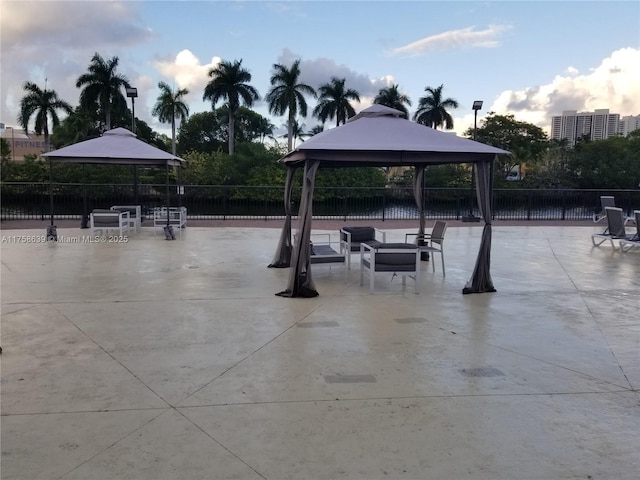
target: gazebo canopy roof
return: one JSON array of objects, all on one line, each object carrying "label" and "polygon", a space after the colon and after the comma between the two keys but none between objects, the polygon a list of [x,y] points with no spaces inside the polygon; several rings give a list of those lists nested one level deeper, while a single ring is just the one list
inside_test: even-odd
[{"label": "gazebo canopy roof", "polygon": [[123,164],[146,165],[169,165],[180,166],[184,160],[138,139],[134,133],[124,128],[116,128],[106,132],[100,137],[80,142],[42,155],[54,162],[82,163]]},{"label": "gazebo canopy roof", "polygon": [[362,166],[369,165],[390,166],[413,165],[419,164],[470,163],[494,158],[498,154],[509,155],[507,151],[425,126],[405,119],[402,112],[388,107],[376,104],[366,108],[343,125],[320,133],[305,141],[281,159],[285,164],[294,166],[303,163],[307,159],[321,160],[321,166]]}]

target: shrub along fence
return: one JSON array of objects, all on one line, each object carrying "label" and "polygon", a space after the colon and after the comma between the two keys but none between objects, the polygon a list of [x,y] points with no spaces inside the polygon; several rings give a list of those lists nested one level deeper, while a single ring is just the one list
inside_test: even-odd
[{"label": "shrub along fence", "polygon": [[[600,195],[613,195],[618,206],[624,209],[627,215],[632,215],[634,209],[640,209],[640,190],[517,189],[494,189],[494,218],[500,220],[585,220],[600,212]],[[185,206],[190,219],[266,219],[281,218],[284,214],[282,186],[238,186],[184,185],[182,194],[178,194],[177,186],[171,185],[171,204]],[[314,218],[324,218],[393,220],[418,219],[418,213],[412,189],[407,187],[370,188],[364,187],[341,188],[327,187],[314,187]],[[59,219],[79,218],[86,206],[88,212],[95,208],[107,208],[112,205],[135,204],[142,205],[144,214],[148,215],[153,208],[166,204],[166,185],[139,184],[136,189],[133,184],[102,184],[54,183],[54,216]],[[0,186],[0,207],[2,219],[46,219],[50,214],[49,183],[2,182]],[[428,218],[459,219],[471,213],[479,217],[474,191],[469,188],[425,188],[425,210]],[[293,191],[293,211],[297,212],[301,189]]]}]

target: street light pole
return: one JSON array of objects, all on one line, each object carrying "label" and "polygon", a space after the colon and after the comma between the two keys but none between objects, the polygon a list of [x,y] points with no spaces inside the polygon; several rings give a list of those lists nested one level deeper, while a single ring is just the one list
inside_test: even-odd
[{"label": "street light pole", "polygon": [[[138,95],[137,92],[137,88],[133,87],[126,87],[126,94],[128,98],[131,98],[132,104],[132,126],[131,130],[134,135],[135,133],[135,99]],[[134,184],[133,187],[133,191],[134,203],[137,204],[138,202],[138,182],[137,165],[133,165],[133,180]]]},{"label": "street light pole", "polygon": [[128,98],[131,98],[132,104],[132,126],[131,130],[135,135],[135,99],[138,95],[137,94],[137,88],[133,87],[127,87],[126,90],[126,94]]},{"label": "street light pole", "polygon": [[[471,182],[469,200],[469,214],[461,219],[464,222],[479,222],[480,218],[476,217],[473,213],[473,203],[475,180],[475,165],[472,165],[471,176]],[[476,141],[477,139],[477,113],[482,107],[484,101],[478,100],[473,102],[472,108],[474,112],[474,123],[473,140]]]}]

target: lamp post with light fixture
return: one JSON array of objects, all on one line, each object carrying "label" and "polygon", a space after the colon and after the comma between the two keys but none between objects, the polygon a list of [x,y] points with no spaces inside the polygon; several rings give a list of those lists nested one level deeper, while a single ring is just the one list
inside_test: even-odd
[{"label": "lamp post with light fixture", "polygon": [[477,138],[477,112],[482,108],[483,102],[484,101],[479,101],[477,100],[473,102],[472,108],[474,112],[474,142]]},{"label": "lamp post with light fixture", "polygon": [[[137,92],[137,88],[133,87],[126,87],[126,94],[128,98],[131,98],[132,104],[132,126],[131,130],[134,135],[135,133],[135,99],[138,95]],[[133,189],[134,203],[138,203],[138,182],[137,167],[135,164],[133,167],[134,184]]]},{"label": "lamp post with light fixture", "polygon": [[[476,217],[473,213],[473,199],[474,195],[475,173],[475,165],[472,165],[471,185],[471,189],[469,197],[469,214],[461,219],[464,222],[479,222],[480,218]],[[477,139],[477,115],[478,111],[482,108],[483,101],[477,100],[472,103],[472,108],[474,112],[474,121],[473,140],[476,141]]]},{"label": "lamp post with light fixture", "polygon": [[126,97],[131,98],[132,104],[132,127],[131,131],[135,134],[135,99],[138,95],[137,92],[137,88],[133,87],[126,87]]}]

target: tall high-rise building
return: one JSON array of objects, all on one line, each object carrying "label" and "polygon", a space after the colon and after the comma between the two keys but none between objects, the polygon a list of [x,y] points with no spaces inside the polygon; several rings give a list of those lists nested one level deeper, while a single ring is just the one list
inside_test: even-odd
[{"label": "tall high-rise building", "polygon": [[620,119],[619,131],[622,136],[626,136],[630,133],[636,130],[640,130],[640,115],[635,116],[625,116]]},{"label": "tall high-rise building", "polygon": [[593,112],[578,112],[574,110],[564,111],[561,116],[552,116],[551,138],[557,140],[567,139],[569,145],[574,146],[579,139],[587,137],[593,140],[601,140],[615,136],[620,135],[620,114],[610,113],[608,109],[598,109]]}]

